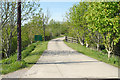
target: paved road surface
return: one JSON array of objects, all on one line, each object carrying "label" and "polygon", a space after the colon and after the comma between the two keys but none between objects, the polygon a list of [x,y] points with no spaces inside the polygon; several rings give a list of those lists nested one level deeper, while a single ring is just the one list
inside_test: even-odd
[{"label": "paved road surface", "polygon": [[98,61],[95,59],[89,57],[77,52],[65,45],[63,41],[61,41],[65,38],[58,38],[51,40],[48,44],[48,48],[43,54],[36,64],[29,69],[24,75],[25,76],[20,76],[23,78],[117,78],[118,76],[118,68],[115,67],[105,63]]},{"label": "paved road surface", "polygon": [[117,78],[118,76],[118,68],[112,66],[105,63],[101,62],[89,57],[77,52],[65,45],[63,41],[61,41],[65,38],[58,38],[51,40],[48,44],[48,50],[46,51],[45,52],[34,66],[26,73],[25,73],[24,77],[31,78],[62,78],[114,78],[112,77]]}]

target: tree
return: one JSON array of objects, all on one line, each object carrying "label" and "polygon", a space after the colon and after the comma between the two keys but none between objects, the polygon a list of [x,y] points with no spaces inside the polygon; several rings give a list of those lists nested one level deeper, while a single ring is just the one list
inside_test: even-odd
[{"label": "tree", "polygon": [[88,22],[89,29],[91,29],[94,31],[92,32],[98,31],[98,33],[102,35],[103,43],[104,44],[106,49],[108,53],[108,58],[110,58],[111,54],[112,53],[114,49],[113,48],[115,44],[116,46],[116,42],[117,44],[120,38],[120,34],[119,19],[119,7],[120,9],[119,4],[119,2],[99,2],[101,3],[93,2],[95,3],[90,3],[89,6],[86,18]]},{"label": "tree", "polygon": [[79,4],[75,5],[71,8],[70,7],[69,13],[67,13],[68,16],[66,17],[70,20],[68,20],[70,23],[72,28],[71,28],[73,32],[74,34],[75,32],[75,37],[76,35],[79,39],[80,44],[83,45],[84,45],[85,38],[85,34],[87,29],[86,24],[87,26],[86,21],[84,15],[87,10],[87,3],[82,2],[84,3],[80,2]]},{"label": "tree", "polygon": [[[17,30],[17,26],[16,28],[17,22],[17,14],[16,16],[17,12],[17,2],[0,2],[1,6],[0,7],[1,12],[2,12],[0,16],[1,18],[0,26],[0,30],[2,30],[1,42],[2,44],[2,55],[4,59],[4,57],[8,57],[12,54],[11,53],[15,52],[16,48],[15,46],[18,46],[16,45],[17,39],[16,41],[17,32],[16,34]],[[28,19],[29,21],[32,17],[30,16],[37,15],[39,12],[36,13],[36,9],[37,10],[41,11],[42,9],[40,8],[40,4],[36,4],[35,2],[29,3],[31,2],[25,2],[21,3],[21,10],[22,14],[21,12],[22,16],[21,14],[22,26]],[[13,47],[14,45],[14,49]]]}]

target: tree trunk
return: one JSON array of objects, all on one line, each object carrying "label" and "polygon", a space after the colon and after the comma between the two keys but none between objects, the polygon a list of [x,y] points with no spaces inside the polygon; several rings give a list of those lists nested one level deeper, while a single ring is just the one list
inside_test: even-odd
[{"label": "tree trunk", "polygon": [[111,56],[111,52],[113,51],[108,51],[108,60]]},{"label": "tree trunk", "polygon": [[46,41],[45,36],[45,30],[44,19],[44,13],[43,16],[43,25],[44,37],[44,41]]},{"label": "tree trunk", "polygon": [[100,42],[100,34],[98,33],[97,39],[98,37],[97,44],[97,49],[99,52]]},{"label": "tree trunk", "polygon": [[4,49],[5,53],[4,54],[4,58],[6,56],[8,59],[7,49]]},{"label": "tree trunk", "polygon": [[84,37],[82,37],[82,45],[84,45]]},{"label": "tree trunk", "polygon": [[[3,37],[1,38],[2,44],[2,59],[6,57],[5,56],[3,52],[4,50],[4,45],[5,43]],[[2,34],[3,34],[3,33],[2,32]]]},{"label": "tree trunk", "polygon": [[9,57],[11,55],[11,51],[12,41],[12,31],[10,34],[9,45],[9,53],[8,51]]},{"label": "tree trunk", "polygon": [[33,43],[32,39],[31,41],[31,45]]},{"label": "tree trunk", "polygon": [[3,52],[2,53],[2,58],[1,59],[5,58],[5,56]]},{"label": "tree trunk", "polygon": [[80,36],[79,39],[80,44],[83,45],[85,44],[83,42],[80,38]]},{"label": "tree trunk", "polygon": [[98,52],[99,50],[99,48],[100,46],[98,42],[97,47]]},{"label": "tree trunk", "polygon": [[112,54],[111,48],[106,48],[106,50],[108,54],[108,60],[111,56],[111,52]]},{"label": "tree trunk", "polygon": [[9,51],[10,51],[10,47],[9,43],[10,43],[8,39],[7,44],[7,50],[8,58],[10,56]]},{"label": "tree trunk", "polygon": [[111,53],[113,53],[114,45],[114,43],[112,39],[111,41],[108,37],[108,40],[106,42],[107,44],[105,46],[108,53],[108,60],[111,56]]},{"label": "tree trunk", "polygon": [[86,47],[89,47],[89,45],[86,40]]}]

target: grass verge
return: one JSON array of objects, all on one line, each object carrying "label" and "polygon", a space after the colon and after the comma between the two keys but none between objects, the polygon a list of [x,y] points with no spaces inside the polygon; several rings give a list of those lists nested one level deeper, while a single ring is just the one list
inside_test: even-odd
[{"label": "grass verge", "polygon": [[27,64],[28,67],[30,67],[37,62],[40,57],[42,54],[47,48],[48,41],[41,43],[29,54],[30,55],[25,58],[24,59],[24,60]]},{"label": "grass verge", "polygon": [[69,43],[64,41],[66,45],[67,45],[73,49],[77,51],[90,57],[94,58],[98,60],[112,65],[120,68],[119,63],[120,58],[117,56],[113,56],[109,59],[108,60],[107,54],[105,54],[101,52],[93,50],[89,49],[91,48],[86,48],[86,47],[79,44],[73,43]]},{"label": "grass verge", "polygon": [[3,65],[0,65],[1,68],[0,71],[1,74],[6,74],[10,72],[17,71],[15,70],[21,69],[27,67],[31,67],[35,62],[36,64],[36,62],[40,57],[41,54],[47,49],[47,45],[48,41],[44,42],[39,42],[33,43],[29,45],[27,46],[29,47],[27,47],[23,50],[21,54],[22,54],[22,60],[21,61],[17,61],[17,54],[15,54],[12,56],[11,56],[8,58],[0,61],[2,64]]}]

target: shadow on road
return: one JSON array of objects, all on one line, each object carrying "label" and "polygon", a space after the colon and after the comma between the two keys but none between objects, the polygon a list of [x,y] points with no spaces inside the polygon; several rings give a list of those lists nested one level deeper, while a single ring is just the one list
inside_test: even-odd
[{"label": "shadow on road", "polygon": [[61,55],[65,56],[66,55],[80,55],[82,53],[79,53],[76,51],[63,50],[53,50],[55,51],[51,50],[46,50],[42,56],[48,56]]},{"label": "shadow on road", "polygon": [[63,41],[61,40],[51,40],[57,42]]},{"label": "shadow on road", "polygon": [[[96,60],[84,60],[84,61],[76,61],[74,59],[72,61],[68,61],[70,59],[70,57],[72,57],[72,56],[77,56],[80,55],[82,57],[83,55],[81,55],[82,54],[75,51],[67,51],[65,50],[65,51],[52,51],[52,50],[46,50],[42,55],[43,57],[47,59],[44,59],[43,60],[42,59],[37,62],[37,63],[28,63],[28,64],[76,64],[76,63],[92,63],[92,62],[100,62],[100,61],[96,61]],[[69,56],[71,56],[69,57]],[[67,58],[69,58],[67,59]],[[49,59],[48,58],[49,58]]]},{"label": "shadow on road", "polygon": [[69,64],[82,63],[87,63],[96,62],[100,62],[98,61],[75,61],[73,62],[48,62],[36,63],[27,63],[30,64]]}]

